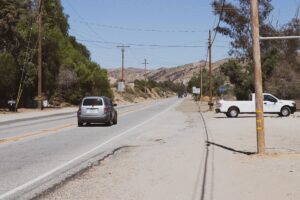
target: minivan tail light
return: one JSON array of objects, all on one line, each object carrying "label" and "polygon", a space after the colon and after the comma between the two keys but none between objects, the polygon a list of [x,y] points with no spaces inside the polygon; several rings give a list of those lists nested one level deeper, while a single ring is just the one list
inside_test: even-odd
[{"label": "minivan tail light", "polygon": [[104,111],[105,113],[109,112],[109,108],[108,107],[104,107]]}]

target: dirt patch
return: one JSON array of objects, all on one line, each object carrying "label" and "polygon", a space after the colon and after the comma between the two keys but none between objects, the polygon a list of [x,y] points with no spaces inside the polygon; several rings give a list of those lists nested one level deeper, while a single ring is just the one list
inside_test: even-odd
[{"label": "dirt patch", "polygon": [[198,112],[199,110],[198,103],[196,102],[191,98],[185,98],[183,102],[176,107],[176,110],[184,113],[193,112]]}]

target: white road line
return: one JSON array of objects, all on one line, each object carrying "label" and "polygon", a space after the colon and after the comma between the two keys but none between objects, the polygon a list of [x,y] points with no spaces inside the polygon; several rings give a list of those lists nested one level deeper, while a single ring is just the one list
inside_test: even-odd
[{"label": "white road line", "polygon": [[60,170],[77,161],[91,153],[111,142],[117,139],[134,130],[140,127],[156,118],[165,113],[176,106],[176,105],[183,100],[181,100],[170,106],[164,110],[157,114],[151,118],[127,130],[101,144],[86,152],[61,165],[39,176],[34,179],[27,182],[1,195],[0,194],[0,199],[8,198],[10,196],[17,193],[17,192],[21,191],[43,179]]}]

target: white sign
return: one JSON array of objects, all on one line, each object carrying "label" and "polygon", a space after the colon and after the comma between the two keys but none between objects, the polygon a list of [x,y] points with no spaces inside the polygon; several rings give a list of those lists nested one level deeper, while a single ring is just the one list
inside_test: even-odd
[{"label": "white sign", "polygon": [[125,82],[118,82],[118,92],[124,92],[125,90]]},{"label": "white sign", "polygon": [[200,94],[200,88],[194,87],[192,89],[192,93],[195,94]]}]

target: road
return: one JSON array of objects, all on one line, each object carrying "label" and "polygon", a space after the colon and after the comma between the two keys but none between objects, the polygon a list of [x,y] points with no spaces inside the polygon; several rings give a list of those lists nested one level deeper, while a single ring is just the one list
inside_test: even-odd
[{"label": "road", "polygon": [[[42,200],[54,200],[58,199],[71,200],[87,199],[92,200],[104,199],[115,200],[151,200],[155,199],[162,200],[166,199],[191,200],[226,200],[237,199],[250,200],[257,199],[261,200],[265,199],[280,200],[284,199],[295,200],[300,199],[300,148],[299,144],[300,138],[299,113],[283,118],[273,115],[265,115],[266,141],[266,155],[255,155],[256,149],[255,115],[242,115],[237,118],[228,118],[223,114],[216,114],[212,112],[207,112],[208,106],[204,103],[200,105],[188,98],[174,108],[133,131],[139,134],[122,143],[127,147],[106,158],[88,170],[66,182],[52,191],[37,199]],[[203,111],[199,114],[199,109]]]},{"label": "road", "polygon": [[38,120],[34,120],[1,125],[0,130],[0,155],[1,159],[0,170],[0,199],[30,198],[34,197],[34,195],[54,184],[58,184],[62,180],[79,170],[86,167],[94,159],[98,159],[104,156],[118,147],[117,142],[119,139],[130,135],[131,131],[151,120],[179,102],[178,98],[169,98],[171,99],[161,100],[147,104],[143,103],[117,109],[119,114],[118,119],[118,124],[110,127],[99,125],[84,127],[77,127],[77,120],[75,114],[45,118]]},{"label": "road", "polygon": [[199,200],[218,199],[242,199],[246,200],[259,199],[269,199],[278,200],[287,199],[296,200],[300,198],[300,158],[299,113],[283,118],[273,115],[266,115],[265,119],[267,155],[255,155],[256,148],[255,115],[242,115],[237,118],[228,118],[224,115],[207,112],[208,107],[206,103],[201,104],[195,102],[190,98],[180,99],[173,98],[150,103],[137,104],[133,106],[119,108],[119,123],[115,126],[93,126],[78,128],[76,124],[76,119],[74,115],[69,115],[13,124],[0,126],[0,154],[1,158],[0,173],[0,184],[1,192],[0,199],[29,199],[55,184],[55,190],[50,190],[37,198],[43,200],[67,199],[71,200],[92,199],[128,200],[177,199]]}]

